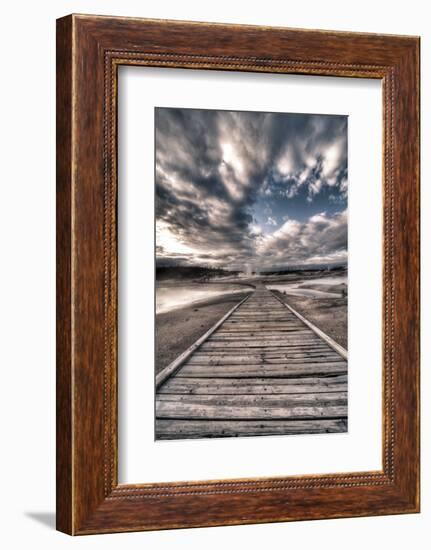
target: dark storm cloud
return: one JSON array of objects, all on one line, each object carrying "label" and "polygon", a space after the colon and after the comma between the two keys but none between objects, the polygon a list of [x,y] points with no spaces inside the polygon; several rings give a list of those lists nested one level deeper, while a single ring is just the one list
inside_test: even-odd
[{"label": "dark storm cloud", "polygon": [[[346,234],[345,215],[338,213],[346,209],[347,175],[347,117],[332,116],[215,111],[157,108],[155,112],[156,134],[156,203],[158,259],[180,257],[184,263],[202,262],[214,265],[239,266],[249,262],[266,267],[275,262],[288,263],[309,262],[318,257],[327,262],[346,255]],[[290,240],[288,229],[293,230],[293,221],[301,226],[295,241]]]}]

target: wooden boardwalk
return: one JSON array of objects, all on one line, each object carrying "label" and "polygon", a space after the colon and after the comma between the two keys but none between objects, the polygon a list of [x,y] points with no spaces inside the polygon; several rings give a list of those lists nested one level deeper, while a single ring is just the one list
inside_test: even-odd
[{"label": "wooden boardwalk", "polygon": [[313,433],[343,432],[347,430],[347,365],[346,352],[281,301],[269,290],[264,287],[256,290],[233,309],[203,337],[177,360],[163,370],[157,378],[156,393],[156,439],[169,439]]}]

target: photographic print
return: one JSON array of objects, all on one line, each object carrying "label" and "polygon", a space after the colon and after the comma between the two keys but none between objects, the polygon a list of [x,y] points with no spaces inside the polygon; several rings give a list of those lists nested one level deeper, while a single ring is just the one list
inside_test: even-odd
[{"label": "photographic print", "polygon": [[343,115],[305,114],[169,108],[155,108],[155,265],[156,277],[155,440],[250,436],[339,433],[347,431],[347,364],[348,252],[347,200],[348,190],[347,139],[348,117]]}]

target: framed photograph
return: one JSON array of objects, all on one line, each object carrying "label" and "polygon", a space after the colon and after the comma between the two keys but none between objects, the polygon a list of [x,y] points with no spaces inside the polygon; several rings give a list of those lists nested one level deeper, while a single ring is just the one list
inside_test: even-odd
[{"label": "framed photograph", "polygon": [[[347,116],[164,108],[155,110],[156,278],[156,408],[155,439],[175,439],[347,432],[347,161]],[[295,310],[296,302],[308,317],[316,318],[344,347]]]},{"label": "framed photograph", "polygon": [[415,37],[108,17],[72,15],[57,20],[57,528],[69,535],[419,512],[419,38]]}]

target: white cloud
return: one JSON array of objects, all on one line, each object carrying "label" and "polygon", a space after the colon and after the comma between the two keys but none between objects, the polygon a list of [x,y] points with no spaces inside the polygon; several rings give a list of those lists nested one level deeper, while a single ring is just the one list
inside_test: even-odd
[{"label": "white cloud", "polygon": [[335,140],[335,142],[325,149],[323,157],[322,166],[322,173],[328,182],[328,184],[334,184],[336,180],[335,176],[341,165],[345,154],[345,141],[343,137],[342,139]]},{"label": "white cloud", "polygon": [[301,229],[301,223],[296,220],[288,219],[277,231],[273,233],[274,240],[290,238],[295,238],[299,233]]},{"label": "white cloud", "polygon": [[262,258],[260,267],[269,267],[273,265],[288,265],[343,262],[347,260],[347,210],[330,216],[325,212],[318,213],[305,222],[289,219],[276,231],[272,235],[268,235],[257,244],[257,255]]},{"label": "white cloud", "polygon": [[276,167],[281,176],[285,176],[293,174],[295,170],[295,164],[291,149],[288,147],[280,157],[277,163]]},{"label": "white cloud", "polygon": [[262,227],[257,224],[252,224],[250,227],[250,231],[251,235],[256,236],[258,236],[262,234]]}]

